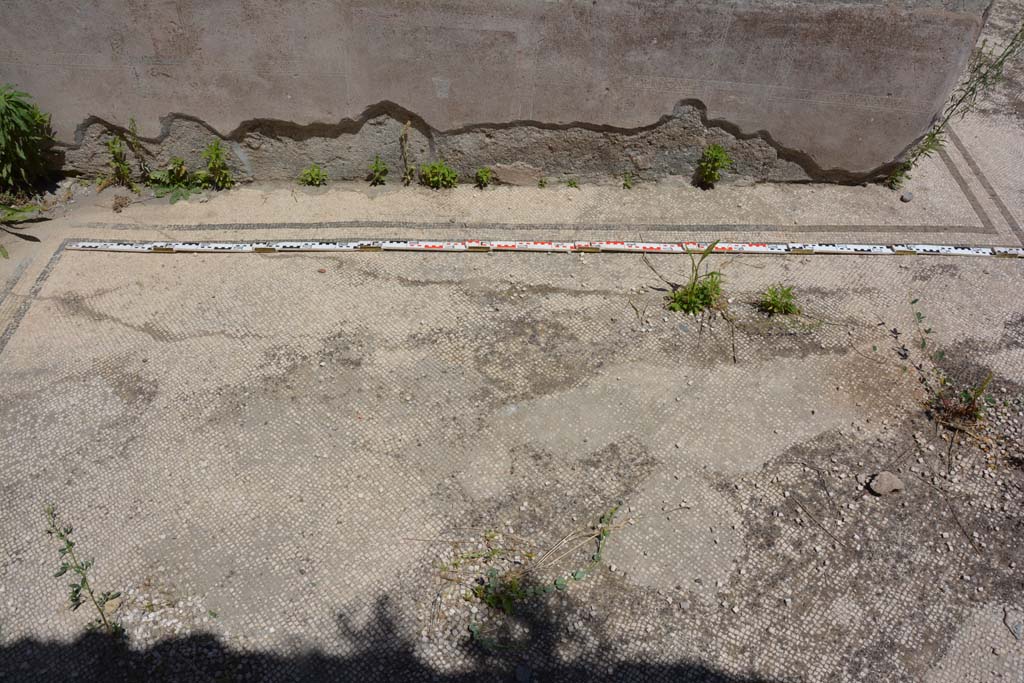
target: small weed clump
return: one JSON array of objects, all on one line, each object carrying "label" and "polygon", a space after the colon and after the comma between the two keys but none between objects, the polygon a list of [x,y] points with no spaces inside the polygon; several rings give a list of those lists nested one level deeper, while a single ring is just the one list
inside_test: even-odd
[{"label": "small weed clump", "polygon": [[46,175],[46,149],[52,141],[49,116],[43,113],[27,94],[16,90],[10,85],[2,85],[0,89],[0,193],[30,190],[36,181]]},{"label": "small weed clump", "polygon": [[88,601],[94,606],[98,614],[97,618],[90,623],[90,628],[101,628],[109,635],[118,635],[121,631],[120,624],[108,618],[106,607],[107,603],[119,597],[121,593],[114,591],[96,593],[89,580],[89,572],[95,564],[93,559],[79,559],[75,552],[76,542],[71,539],[73,526],[62,523],[53,505],[48,505],[45,510],[47,521],[46,533],[60,542],[61,546],[58,551],[61,562],[53,577],[58,578],[70,572],[75,579],[69,585],[69,607],[73,612]]},{"label": "small weed clump", "polygon": [[201,187],[217,190],[223,190],[230,189],[235,183],[231,172],[226,162],[226,153],[219,140],[215,140],[203,151],[202,156],[207,162],[207,167],[205,171],[200,171],[197,175]]},{"label": "small weed clump", "polygon": [[493,170],[487,167],[484,167],[477,170],[475,174],[475,186],[482,190],[489,186],[493,180]]},{"label": "small weed clump", "polygon": [[327,173],[323,171],[319,165],[313,162],[309,167],[302,171],[298,177],[298,181],[299,185],[317,187],[326,185],[329,179]]},{"label": "small weed clump", "polygon": [[132,173],[126,159],[126,148],[120,137],[115,136],[106,141],[106,146],[111,156],[110,165],[110,174],[100,179],[98,186],[98,192],[110,186],[121,186],[136,192],[136,186],[132,179]]},{"label": "small weed clump", "polygon": [[758,303],[758,307],[764,312],[770,315],[794,315],[800,313],[800,308],[796,303],[793,288],[777,284],[768,287],[762,296]]},{"label": "small weed clump", "polygon": [[722,295],[722,274],[718,271],[706,271],[700,274],[700,266],[714,250],[719,242],[715,241],[707,246],[701,253],[699,259],[695,259],[692,253],[688,253],[691,261],[691,271],[689,279],[685,284],[674,286],[667,298],[666,308],[671,311],[694,315],[717,306]]},{"label": "small weed clump", "polygon": [[148,179],[148,183],[153,189],[157,197],[169,196],[172,204],[182,199],[188,199],[193,191],[200,189],[199,184],[193,174],[189,172],[183,159],[179,157],[172,157],[167,168],[151,172]]},{"label": "small weed clump", "polygon": [[[935,418],[941,423],[961,432],[965,425],[976,423],[985,416],[987,408],[995,404],[995,399],[986,391],[994,376],[990,370],[978,384],[962,384],[957,382],[939,368],[937,364],[945,358],[945,352],[937,348],[934,341],[930,341],[934,329],[925,325],[925,315],[915,307],[920,300],[915,298],[910,302],[919,339],[919,350],[933,362],[930,369],[923,363],[915,365],[930,396],[929,406]],[[903,347],[901,357],[907,357],[908,351]]]},{"label": "small weed clump", "polygon": [[579,185],[578,180],[573,178],[566,181],[566,185],[568,188],[579,189]]},{"label": "small weed clump", "polygon": [[696,178],[698,186],[708,189],[713,188],[716,183],[720,181],[722,171],[730,169],[734,163],[732,159],[722,145],[714,144],[705,149],[697,165]]},{"label": "small weed clump", "polygon": [[385,185],[389,169],[385,162],[382,161],[379,155],[376,155],[369,169],[369,174],[367,178],[371,186],[376,186]]},{"label": "small weed clump", "polygon": [[630,171],[626,171],[623,175],[623,181],[622,185],[623,189],[633,189],[634,185],[634,181],[632,173]]},{"label": "small weed clump", "polygon": [[179,157],[172,157],[169,164],[166,168],[148,173],[147,184],[152,187],[157,197],[169,196],[172,204],[182,199],[188,199],[192,193],[206,189],[221,190],[230,189],[236,183],[226,161],[226,151],[218,140],[213,140],[201,155],[206,161],[206,169],[195,172],[189,171],[184,160]]},{"label": "small weed clump", "polygon": [[420,166],[420,183],[432,189],[446,189],[455,188],[458,184],[458,173],[452,168],[442,159],[430,164]]},{"label": "small weed clump", "polygon": [[538,188],[543,189],[547,187],[548,183],[547,179],[543,177],[541,177],[538,181]]}]

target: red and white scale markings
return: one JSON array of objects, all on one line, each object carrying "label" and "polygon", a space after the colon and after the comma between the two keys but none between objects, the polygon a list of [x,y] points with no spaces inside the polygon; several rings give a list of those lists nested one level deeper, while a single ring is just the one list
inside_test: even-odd
[{"label": "red and white scale markings", "polygon": [[[691,254],[703,252],[711,243],[693,242],[561,241],[475,240],[441,241],[407,240],[360,240],[356,241],[277,241],[255,242],[116,242],[88,241],[72,242],[65,247],[72,250],[141,253],[267,253],[312,252],[403,251],[444,252],[535,252],[558,253],[640,253]],[[983,247],[913,244],[875,245],[862,244],[717,242],[712,252],[718,254],[781,254],[894,255],[937,255],[1024,258],[1024,248],[1006,247]]]}]

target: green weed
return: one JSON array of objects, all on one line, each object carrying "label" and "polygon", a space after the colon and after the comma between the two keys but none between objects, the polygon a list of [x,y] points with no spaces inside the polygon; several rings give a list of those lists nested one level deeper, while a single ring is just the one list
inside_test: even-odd
[{"label": "green weed", "polygon": [[700,267],[711,254],[719,241],[715,241],[707,246],[701,253],[699,258],[695,259],[692,253],[688,252],[691,263],[691,272],[688,280],[685,284],[672,286],[672,292],[668,295],[666,306],[668,310],[694,315],[717,306],[722,294],[722,274],[718,271],[706,271],[700,274]]},{"label": "green weed", "polygon": [[313,162],[309,167],[302,171],[298,177],[298,182],[300,185],[317,187],[326,185],[329,179],[327,173],[323,171],[319,165]]},{"label": "green weed", "polygon": [[630,171],[626,171],[623,175],[623,181],[622,185],[623,189],[633,189],[634,185],[634,181],[632,173]]},{"label": "green weed", "polygon": [[979,97],[1004,79],[1004,66],[1024,50],[1024,21],[1000,52],[990,51],[985,40],[970,58],[965,77],[951,96],[941,118],[884,181],[888,187],[895,190],[901,188],[910,177],[910,173],[921,160],[932,155],[945,145],[945,130],[953,120],[962,119],[976,107]]},{"label": "green weed", "polygon": [[716,183],[720,181],[722,171],[732,168],[734,162],[722,145],[714,144],[705,149],[697,165],[696,177],[697,185],[707,189],[713,188]]},{"label": "green weed", "polygon": [[547,179],[543,177],[541,177],[538,181],[538,188],[543,189],[547,187],[548,183]]},{"label": "green weed", "polygon": [[475,176],[475,184],[479,189],[483,189],[487,187],[492,183],[493,177],[492,168],[484,167],[477,170]]},{"label": "green weed", "polygon": [[153,189],[156,197],[169,196],[172,204],[182,199],[188,199],[193,191],[201,189],[193,174],[189,172],[183,159],[179,157],[172,157],[168,166],[164,169],[150,172],[148,183]]},{"label": "green weed", "polygon": [[409,150],[408,143],[409,131],[411,127],[411,122],[407,121],[400,136],[400,148],[403,167],[402,183],[406,186],[410,185],[415,178],[415,170]]},{"label": "green weed", "polygon": [[99,181],[98,192],[110,186],[119,186],[128,188],[134,192],[137,188],[132,179],[132,173],[126,159],[126,149],[120,137],[114,136],[106,141],[107,148],[111,156],[110,165],[110,174]]},{"label": "green weed", "polygon": [[198,187],[219,190],[230,189],[235,183],[231,172],[226,162],[226,150],[222,146],[219,140],[215,139],[206,148],[201,155],[207,162],[206,170],[196,174]]},{"label": "green weed", "polygon": [[47,523],[46,533],[60,542],[61,546],[58,551],[61,563],[53,576],[59,578],[70,572],[74,579],[69,585],[69,608],[74,611],[87,602],[91,603],[96,609],[98,616],[89,626],[93,628],[101,628],[109,635],[116,635],[122,631],[118,623],[108,618],[105,607],[108,602],[119,597],[120,593],[115,591],[95,592],[89,578],[89,573],[95,564],[93,559],[79,559],[75,552],[76,542],[72,540],[73,527],[61,521],[52,503],[45,508]]},{"label": "green weed", "polygon": [[138,136],[136,120],[130,116],[129,121],[128,134],[126,141],[129,148],[138,161],[141,178],[146,179],[148,177],[150,170],[146,161],[146,152],[142,145]]},{"label": "green weed", "polygon": [[458,173],[452,168],[442,159],[420,167],[420,183],[433,189],[450,188],[455,188],[458,184]]},{"label": "green weed", "polygon": [[768,287],[761,297],[758,303],[759,308],[770,315],[791,315],[800,313],[800,308],[796,303],[793,288],[777,284]]},{"label": "green weed", "polygon": [[[922,363],[915,366],[929,395],[929,407],[938,421],[961,432],[964,426],[981,420],[985,415],[987,408],[995,404],[995,399],[986,392],[993,378],[991,370],[978,384],[963,384],[948,375],[937,364],[945,359],[945,352],[939,348],[933,338],[934,329],[925,324],[926,316],[916,307],[920,300],[916,298],[910,301],[918,336],[918,350],[932,362],[930,367]],[[909,355],[904,352],[899,355],[904,358]]]},{"label": "green weed", "polygon": [[43,113],[27,94],[16,90],[10,85],[2,85],[0,89],[0,192],[13,192],[19,190],[30,190],[37,180],[46,175],[47,148],[52,141],[49,116]]},{"label": "green weed", "polygon": [[381,159],[377,154],[369,169],[369,174],[367,178],[371,186],[378,186],[386,184],[386,178],[389,172],[388,166]]},{"label": "green weed", "polygon": [[579,184],[577,179],[570,179],[566,181],[566,186],[569,188],[577,189],[579,188]]}]

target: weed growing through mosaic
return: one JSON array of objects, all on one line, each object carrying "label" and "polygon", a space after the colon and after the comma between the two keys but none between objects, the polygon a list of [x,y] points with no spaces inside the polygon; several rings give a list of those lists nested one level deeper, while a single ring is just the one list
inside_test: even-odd
[{"label": "weed growing through mosaic", "polygon": [[327,173],[323,171],[319,165],[314,163],[301,172],[297,180],[300,185],[317,187],[326,185],[329,179]]},{"label": "weed growing through mosaic", "polygon": [[569,188],[577,189],[579,188],[579,184],[577,179],[570,179],[566,181],[566,186]]},{"label": "weed growing through mosaic", "polygon": [[2,85],[0,89],[0,193],[31,189],[34,183],[46,174],[46,149],[52,141],[49,116],[42,112],[27,93],[17,91],[10,85]]},{"label": "weed growing through mosaic", "polygon": [[[482,566],[497,564],[501,566],[489,566],[480,574],[471,572],[471,588],[463,595],[466,600],[477,600],[501,615],[511,616],[526,608],[530,601],[558,592],[569,590],[572,584],[584,580],[593,574],[602,561],[606,542],[613,530],[619,528],[613,522],[620,506],[616,505],[603,514],[594,526],[570,532],[545,551],[530,552],[516,544],[512,547],[504,546],[505,540],[518,540],[494,531],[485,532],[483,548],[461,554],[442,569],[442,577],[456,582],[465,581],[466,575],[455,572],[463,563],[471,563],[474,572]],[[479,622],[475,621],[468,626],[474,640],[488,649],[507,649],[504,644],[483,628]],[[587,559],[576,565],[581,554]],[[564,568],[568,560],[570,569]],[[526,539],[518,539],[521,544]]]},{"label": "weed growing through mosaic", "polygon": [[484,167],[477,170],[475,176],[475,185],[480,189],[484,189],[492,183],[493,179],[493,170],[487,167]]},{"label": "weed growing through mosaic", "polygon": [[885,184],[892,189],[900,189],[910,177],[910,173],[920,161],[932,155],[944,146],[946,129],[952,121],[962,119],[976,107],[979,97],[1003,80],[1005,64],[1024,50],[1024,21],[1000,52],[990,51],[985,41],[973,54],[967,68],[966,74],[961,84],[953,93],[940,119],[911,151],[905,160],[898,165],[886,179]]},{"label": "weed growing through mosaic", "polygon": [[73,580],[69,585],[69,608],[74,611],[88,602],[96,609],[98,617],[90,624],[90,628],[101,628],[109,635],[118,635],[121,629],[118,623],[108,618],[105,607],[107,603],[119,597],[121,593],[114,591],[96,592],[90,582],[89,573],[95,564],[93,559],[80,559],[75,551],[76,543],[71,537],[74,528],[60,519],[54,506],[50,504],[45,509],[47,524],[46,533],[60,542],[59,552],[60,564],[53,577],[58,578],[70,573]]},{"label": "weed growing through mosaic", "polygon": [[688,281],[681,285],[672,285],[672,290],[667,299],[667,308],[672,311],[695,315],[718,305],[722,292],[722,274],[718,271],[710,271],[700,272],[700,267],[711,254],[719,242],[715,241],[707,246],[700,254],[699,258],[694,258],[693,252],[688,252],[691,263],[691,271]]},{"label": "weed growing through mosaic", "polygon": [[442,159],[420,167],[420,183],[433,189],[446,189],[455,188],[458,184],[458,173]]},{"label": "weed growing through mosaic", "polygon": [[385,185],[389,169],[385,162],[382,161],[379,155],[376,155],[369,169],[368,180],[371,186],[376,186]]},{"label": "weed growing through mosaic", "polygon": [[800,313],[800,308],[796,303],[793,288],[777,284],[768,287],[761,297],[758,303],[758,308],[769,315],[794,315]]},{"label": "weed growing through mosaic", "polygon": [[543,177],[541,177],[538,181],[538,188],[543,189],[547,187],[548,183],[547,179]]},{"label": "weed growing through mosaic", "polygon": [[995,399],[986,391],[994,376],[990,370],[977,384],[961,384],[941,370],[937,364],[945,358],[945,352],[938,348],[933,338],[933,328],[925,324],[926,317],[917,307],[919,299],[911,299],[911,306],[917,331],[919,352],[932,362],[930,366],[920,363],[915,366],[929,395],[929,407],[937,421],[962,432],[964,427],[983,419],[987,408],[995,404]]},{"label": "weed growing through mosaic", "polygon": [[634,181],[632,173],[630,171],[626,171],[623,175],[623,181],[622,185],[623,189],[633,189],[634,185]]},{"label": "weed growing through mosaic", "polygon": [[707,189],[713,188],[716,183],[720,181],[722,171],[732,168],[734,162],[722,145],[713,144],[705,149],[697,165],[696,180],[698,186]]}]

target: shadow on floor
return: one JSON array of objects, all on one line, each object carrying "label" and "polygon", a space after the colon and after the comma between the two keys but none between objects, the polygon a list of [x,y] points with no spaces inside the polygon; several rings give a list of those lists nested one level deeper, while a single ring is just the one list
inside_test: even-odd
[{"label": "shadow on floor", "polygon": [[596,647],[587,648],[595,656],[584,655],[567,664],[558,649],[569,639],[564,623],[548,608],[524,615],[520,620],[532,635],[526,648],[505,652],[489,650],[467,639],[458,646],[465,659],[459,673],[440,673],[417,655],[415,643],[399,631],[387,598],[378,600],[373,619],[356,629],[343,616],[338,619],[339,635],[355,649],[352,655],[338,656],[311,651],[295,654],[235,651],[208,633],[171,639],[144,650],[133,650],[101,633],[89,632],[70,643],[48,642],[28,639],[0,645],[0,680],[157,681],[394,681],[430,681],[457,683],[476,681],[624,681],[652,681],[732,683],[769,683],[769,679],[738,677],[692,662],[657,663],[614,661],[596,655],[607,653],[610,642],[606,633],[599,633]]}]

